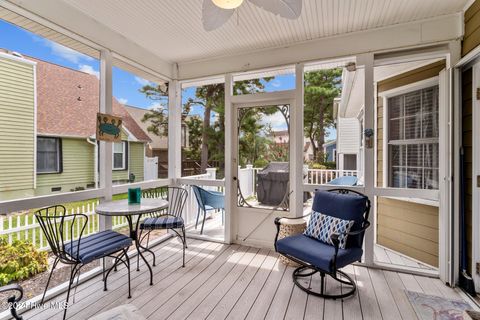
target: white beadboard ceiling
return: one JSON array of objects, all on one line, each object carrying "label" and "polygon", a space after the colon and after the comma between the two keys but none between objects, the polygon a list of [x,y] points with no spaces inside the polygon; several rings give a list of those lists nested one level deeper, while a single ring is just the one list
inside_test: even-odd
[{"label": "white beadboard ceiling", "polygon": [[225,25],[214,31],[208,32],[203,30],[201,18],[202,0],[61,0],[111,29],[169,62],[185,62],[249,52],[268,48],[283,47],[297,43],[337,35],[426,19],[462,11],[468,0],[304,0],[301,17],[297,20],[289,20],[274,15],[257,7],[246,0],[231,19]]}]

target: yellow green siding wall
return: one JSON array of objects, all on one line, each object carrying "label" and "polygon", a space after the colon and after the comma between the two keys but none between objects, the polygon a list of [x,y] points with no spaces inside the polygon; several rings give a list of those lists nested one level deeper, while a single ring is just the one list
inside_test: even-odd
[{"label": "yellow green siding wall", "polygon": [[125,183],[129,178],[129,173],[133,173],[135,176],[135,182],[139,182],[144,180],[144,143],[138,142],[129,142],[128,151],[128,170],[113,170],[112,175],[112,181],[119,183]]},{"label": "yellow green siding wall", "polygon": [[132,172],[135,176],[135,182],[144,181],[144,144],[136,142],[130,142],[129,159],[129,169],[131,174]]},{"label": "yellow green siding wall", "polygon": [[33,195],[34,181],[34,148],[35,90],[34,70],[35,66],[11,59],[0,57],[0,126],[1,130],[0,139],[0,200],[16,197],[26,197]]},{"label": "yellow green siding wall", "polygon": [[77,188],[86,188],[88,184],[93,184],[95,181],[94,171],[95,163],[95,147],[87,142],[85,139],[62,138],[62,146],[63,170],[61,173],[37,174],[37,187],[36,194],[46,194],[50,193],[52,187],[62,187],[61,192],[67,192]]}]

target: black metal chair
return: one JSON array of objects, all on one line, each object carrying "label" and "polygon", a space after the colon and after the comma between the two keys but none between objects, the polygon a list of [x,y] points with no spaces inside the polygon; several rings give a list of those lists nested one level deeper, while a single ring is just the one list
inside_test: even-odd
[{"label": "black metal chair", "polygon": [[[83,266],[95,260],[110,257],[115,259],[113,265],[106,272],[104,263],[103,277],[104,285],[104,291],[107,291],[107,279],[112,269],[116,269],[120,262],[124,264],[128,271],[128,298],[131,298],[130,281],[130,261],[127,253],[128,249],[132,243],[132,238],[114,231],[104,231],[87,236],[83,238],[82,236],[88,223],[88,216],[81,214],[66,214],[65,206],[57,205],[38,210],[35,214],[36,218],[40,225],[55,258],[42,298],[41,303],[43,303],[53,272],[59,262],[66,264],[71,266],[70,276],[63,319],[65,319],[72,285],[76,276],[80,276],[80,271]],[[71,241],[65,238],[67,233],[71,235],[76,234],[76,240]],[[76,232],[77,224],[80,224],[78,235]]]},{"label": "black metal chair", "polygon": [[20,302],[23,297],[23,289],[20,285],[16,284],[12,284],[0,287],[0,293],[2,293],[10,291],[17,291],[19,295],[13,295],[9,297],[7,299],[12,317],[17,320],[23,320],[23,317],[19,316],[16,309],[18,302]]},{"label": "black metal chair", "polygon": [[[154,230],[163,230],[168,229],[173,230],[182,241],[183,245],[183,268],[185,265],[185,250],[187,247],[185,225],[182,215],[186,202],[189,193],[183,188],[177,187],[159,187],[142,191],[142,196],[145,198],[154,198],[163,199],[168,201],[168,208],[152,214],[141,222],[139,227],[140,233],[138,237],[141,248],[146,251],[152,254],[153,258],[153,266],[155,266],[155,253],[148,248],[150,233]],[[146,246],[141,245],[142,241],[147,238]],[[139,258],[137,255],[137,271],[139,267]],[[181,229],[181,235],[177,229]]]},{"label": "black metal chair", "polygon": [[[363,254],[362,245],[365,231],[370,225],[368,220],[370,209],[370,200],[360,192],[344,189],[335,189],[327,191],[317,191],[314,198],[312,210],[327,216],[355,222],[348,233],[335,233],[331,235],[332,245],[303,234],[294,235],[278,240],[278,236],[282,219],[302,219],[307,216],[295,218],[276,218],[275,222],[277,229],[275,240],[275,248],[278,253],[302,265],[295,269],[292,275],[294,283],[305,292],[325,298],[343,298],[354,294],[356,290],[356,285],[353,279],[340,269],[356,261],[360,261]],[[302,285],[297,279],[312,276],[316,273],[320,273],[321,281],[320,293]],[[325,274],[342,284],[342,294],[330,294],[325,292]],[[343,237],[347,237],[344,249],[340,248],[340,242]]]}]

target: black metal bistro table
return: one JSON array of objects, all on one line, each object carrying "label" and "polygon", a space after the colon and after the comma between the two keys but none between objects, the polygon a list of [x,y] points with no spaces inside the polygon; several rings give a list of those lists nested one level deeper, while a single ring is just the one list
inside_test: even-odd
[{"label": "black metal bistro table", "polygon": [[[125,217],[128,222],[131,238],[134,242],[138,253],[148,267],[150,274],[150,285],[153,285],[153,273],[152,268],[140,250],[140,239],[137,238],[140,221],[142,215],[158,212],[164,209],[168,208],[168,201],[162,199],[142,198],[140,204],[128,204],[128,200],[108,201],[98,205],[95,210],[97,214],[107,216],[118,216]],[[138,216],[134,226],[134,216]]]}]

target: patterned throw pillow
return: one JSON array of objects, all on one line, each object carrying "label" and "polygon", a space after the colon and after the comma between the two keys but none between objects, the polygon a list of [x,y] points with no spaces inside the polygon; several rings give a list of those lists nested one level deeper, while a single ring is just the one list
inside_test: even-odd
[{"label": "patterned throw pillow", "polygon": [[314,211],[313,210],[307,227],[304,233],[307,236],[314,238],[330,245],[334,245],[331,239],[331,235],[336,233],[340,234],[339,239],[339,248],[344,249],[346,245],[347,235],[341,235],[348,232],[349,232],[355,222],[352,220],[345,220],[327,215]]}]

